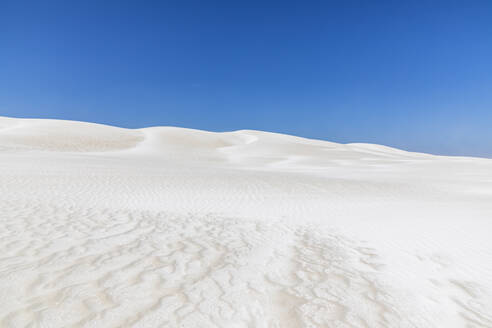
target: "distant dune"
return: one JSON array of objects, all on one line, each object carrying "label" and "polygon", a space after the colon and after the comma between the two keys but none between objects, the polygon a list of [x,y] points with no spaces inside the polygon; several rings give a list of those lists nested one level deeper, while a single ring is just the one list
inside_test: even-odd
[{"label": "distant dune", "polygon": [[437,156],[369,144],[342,144],[266,132],[247,130],[219,133],[172,127],[126,129],[84,122],[0,117],[0,327],[331,327],[492,327],[492,159]]}]

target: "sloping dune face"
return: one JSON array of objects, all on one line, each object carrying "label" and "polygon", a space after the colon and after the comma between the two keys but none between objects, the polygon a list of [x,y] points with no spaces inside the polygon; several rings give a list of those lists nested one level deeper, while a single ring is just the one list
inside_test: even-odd
[{"label": "sloping dune face", "polygon": [[232,327],[236,328],[401,327],[492,327],[492,159],[432,156],[369,144],[340,144],[252,130],[217,133],[171,127],[157,127],[133,130],[79,122],[0,118],[0,327]]},{"label": "sloping dune face", "polygon": [[105,126],[97,124],[68,121],[63,122],[52,120],[25,120],[5,118],[0,118],[0,133],[1,147],[17,150],[36,150],[70,152],[94,152],[119,150],[133,148],[144,138],[140,132],[126,129]]}]

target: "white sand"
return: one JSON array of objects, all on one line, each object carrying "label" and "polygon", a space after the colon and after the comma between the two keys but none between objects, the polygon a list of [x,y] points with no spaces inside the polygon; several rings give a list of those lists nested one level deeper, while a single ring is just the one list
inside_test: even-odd
[{"label": "white sand", "polygon": [[381,146],[362,144],[338,144],[258,131],[218,133],[167,127],[132,130],[78,122],[0,118],[0,327],[406,327],[492,327],[492,160],[411,153]]}]

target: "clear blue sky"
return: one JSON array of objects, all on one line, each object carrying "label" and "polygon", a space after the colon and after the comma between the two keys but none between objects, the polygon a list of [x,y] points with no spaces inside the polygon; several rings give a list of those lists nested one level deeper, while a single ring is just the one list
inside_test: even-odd
[{"label": "clear blue sky", "polygon": [[160,125],[169,125],[219,131],[247,128],[272,131],[340,142],[363,142],[378,143],[415,151],[492,157],[492,0],[437,1],[402,0],[386,1],[349,0],[331,1],[136,1],[49,1],[0,0],[0,116],[70,119],[103,123],[132,128]]}]

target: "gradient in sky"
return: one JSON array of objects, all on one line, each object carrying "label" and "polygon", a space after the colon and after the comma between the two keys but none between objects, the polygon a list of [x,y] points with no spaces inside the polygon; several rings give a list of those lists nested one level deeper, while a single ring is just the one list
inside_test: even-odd
[{"label": "gradient in sky", "polygon": [[414,151],[492,157],[492,0],[452,1],[400,1],[328,1],[49,1],[0,0],[0,116],[54,118],[97,122],[132,128],[159,125],[169,125],[218,131],[242,129],[259,129],[339,142],[365,142],[383,144]]}]

